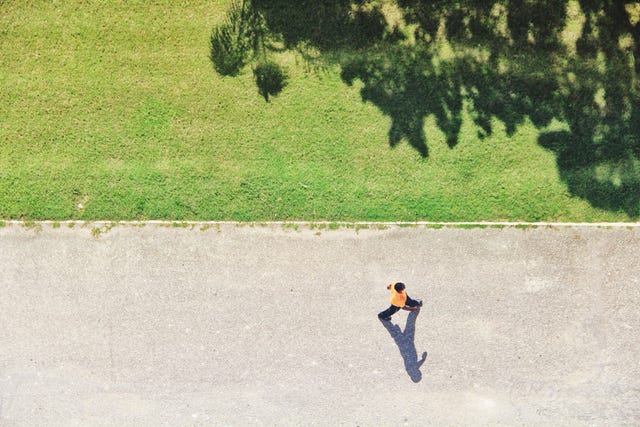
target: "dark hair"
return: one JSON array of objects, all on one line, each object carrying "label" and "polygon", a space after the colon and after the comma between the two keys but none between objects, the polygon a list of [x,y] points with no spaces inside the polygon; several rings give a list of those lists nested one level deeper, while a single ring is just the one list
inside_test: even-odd
[{"label": "dark hair", "polygon": [[405,289],[405,287],[404,283],[400,282],[398,282],[394,285],[394,289],[398,292],[400,292]]}]

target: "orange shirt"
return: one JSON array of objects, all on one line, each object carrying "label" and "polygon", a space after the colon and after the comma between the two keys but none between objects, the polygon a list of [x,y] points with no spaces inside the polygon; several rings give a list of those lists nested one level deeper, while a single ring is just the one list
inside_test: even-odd
[{"label": "orange shirt", "polygon": [[394,287],[395,283],[395,282],[388,286],[391,292],[391,298],[390,296],[391,305],[398,307],[404,307],[406,302],[407,296],[404,290],[400,292],[397,292]]}]

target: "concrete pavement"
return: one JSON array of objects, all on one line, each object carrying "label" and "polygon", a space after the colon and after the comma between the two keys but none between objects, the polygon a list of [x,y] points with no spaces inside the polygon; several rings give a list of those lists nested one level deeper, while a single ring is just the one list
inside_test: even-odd
[{"label": "concrete pavement", "polygon": [[[640,425],[640,290],[639,269],[640,227],[431,228],[423,226],[328,230],[304,226],[227,224],[183,227],[90,224],[70,226],[6,224],[0,231],[0,426],[102,425],[107,426],[263,426],[588,425]],[[377,321],[376,314],[388,306],[387,283],[395,279],[405,281],[410,296],[425,299],[419,315],[400,311],[389,325]]]}]

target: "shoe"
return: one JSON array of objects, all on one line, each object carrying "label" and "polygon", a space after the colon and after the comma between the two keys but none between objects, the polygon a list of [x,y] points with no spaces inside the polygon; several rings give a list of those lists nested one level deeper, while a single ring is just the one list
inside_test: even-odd
[{"label": "shoe", "polygon": [[418,306],[421,307],[423,306],[423,301],[421,300],[417,300]]}]

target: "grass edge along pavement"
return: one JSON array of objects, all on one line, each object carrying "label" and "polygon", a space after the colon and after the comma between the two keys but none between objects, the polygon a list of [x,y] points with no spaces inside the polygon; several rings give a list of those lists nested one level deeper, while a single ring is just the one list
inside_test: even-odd
[{"label": "grass edge along pavement", "polygon": [[525,230],[544,228],[556,229],[569,228],[635,229],[640,227],[640,222],[602,222],[598,223],[558,222],[430,222],[426,221],[408,222],[370,222],[286,221],[247,222],[225,221],[168,221],[158,220],[136,221],[75,221],[71,220],[57,221],[50,220],[36,221],[2,220],[0,224],[0,228],[15,226],[38,232],[43,231],[45,227],[53,230],[62,228],[77,229],[87,229],[96,238],[116,227],[142,227],[149,226],[206,231],[212,229],[220,232],[222,227],[243,228],[266,228],[279,229],[287,231],[312,231],[319,235],[322,231],[353,230],[356,234],[361,230],[382,231],[392,229],[440,229],[444,228],[463,229],[487,228],[498,229],[511,228]]}]

